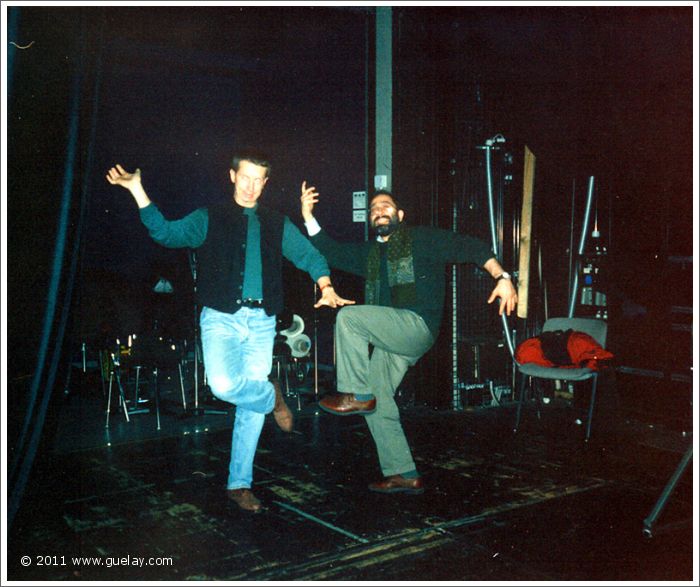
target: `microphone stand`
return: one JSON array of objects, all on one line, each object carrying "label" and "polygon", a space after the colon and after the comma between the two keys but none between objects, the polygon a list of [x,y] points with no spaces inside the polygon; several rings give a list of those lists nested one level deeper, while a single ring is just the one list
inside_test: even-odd
[{"label": "microphone stand", "polygon": [[189,257],[190,267],[193,279],[193,286],[194,300],[193,304],[194,312],[194,407],[192,411],[194,415],[212,414],[217,415],[225,415],[229,412],[225,410],[212,409],[199,407],[199,368],[200,360],[199,309],[197,299],[197,260],[195,250],[189,249]]}]

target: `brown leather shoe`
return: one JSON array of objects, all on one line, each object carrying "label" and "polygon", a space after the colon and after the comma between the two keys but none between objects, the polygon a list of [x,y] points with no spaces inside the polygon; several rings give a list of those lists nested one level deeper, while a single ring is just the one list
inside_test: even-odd
[{"label": "brown leather shoe", "polygon": [[274,419],[281,430],[288,433],[292,432],[293,426],[293,414],[286,404],[282,394],[280,384],[276,379],[272,381],[275,391],[275,405],[273,411]]},{"label": "brown leather shoe", "polygon": [[371,491],[388,494],[395,493],[422,494],[425,490],[421,477],[408,479],[398,475],[394,475],[386,477],[381,481],[369,484],[368,488]]},{"label": "brown leather shoe", "polygon": [[326,396],[320,400],[319,405],[323,410],[336,415],[370,414],[374,412],[376,408],[376,398],[366,401],[360,401],[356,399],[354,394],[346,393],[333,393]]},{"label": "brown leather shoe", "polygon": [[228,498],[235,502],[243,510],[256,513],[260,511],[262,507],[261,503],[254,495],[250,489],[244,488],[236,489],[227,490]]}]

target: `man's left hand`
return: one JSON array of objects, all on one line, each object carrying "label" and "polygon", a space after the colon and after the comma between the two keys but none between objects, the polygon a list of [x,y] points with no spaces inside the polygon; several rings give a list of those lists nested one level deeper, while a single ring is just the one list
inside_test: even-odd
[{"label": "man's left hand", "polygon": [[518,299],[517,292],[513,284],[510,279],[499,279],[487,302],[491,304],[496,298],[500,298],[499,315],[502,315],[505,309],[507,315],[510,315],[517,303]]}]

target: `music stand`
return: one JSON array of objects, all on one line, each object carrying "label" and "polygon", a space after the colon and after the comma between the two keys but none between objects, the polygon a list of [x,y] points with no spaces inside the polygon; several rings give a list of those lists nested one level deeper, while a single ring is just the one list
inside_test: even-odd
[{"label": "music stand", "polygon": [[219,409],[199,407],[199,368],[200,360],[199,309],[197,299],[197,263],[196,252],[190,248],[188,255],[193,282],[193,289],[194,297],[193,301],[194,317],[194,343],[193,356],[194,368],[194,407],[192,410],[192,415],[204,415],[208,414],[219,415],[227,415],[228,411]]}]

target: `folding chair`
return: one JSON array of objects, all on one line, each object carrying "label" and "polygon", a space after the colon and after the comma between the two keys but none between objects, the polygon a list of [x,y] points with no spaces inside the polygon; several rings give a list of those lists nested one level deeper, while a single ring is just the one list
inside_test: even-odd
[{"label": "folding chair", "polygon": [[[528,381],[533,379],[558,380],[569,382],[578,382],[591,380],[591,391],[585,435],[585,440],[588,441],[590,437],[592,418],[596,394],[598,375],[598,371],[587,368],[546,367],[531,363],[515,364],[520,377],[519,390],[519,398],[514,432],[517,432],[520,422],[522,408],[526,395]],[[592,318],[575,318],[560,317],[547,319],[541,332],[550,332],[560,330],[565,331],[570,329],[588,334],[604,348],[607,335],[607,323],[603,320]]]},{"label": "folding chair", "polygon": [[[120,357],[120,349],[115,353],[110,353],[110,362],[109,381],[105,427],[109,429],[109,422],[112,399],[112,383],[116,380],[119,404],[123,411],[126,421],[130,421],[129,416],[134,414],[149,413],[151,409],[139,407],[140,402],[139,395],[142,370],[149,373],[154,398],[157,429],[161,430],[160,407],[161,398],[158,377],[159,371],[169,371],[177,368],[182,398],[183,410],[186,410],[186,404],[182,363],[183,352],[180,346],[154,333],[139,337],[138,341],[124,356]],[[134,395],[132,405],[127,407],[126,393],[122,384],[121,371],[125,358],[128,367],[135,371]]]}]

